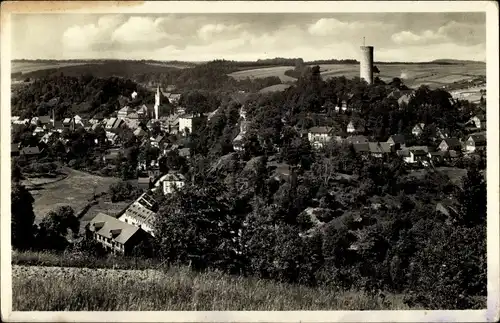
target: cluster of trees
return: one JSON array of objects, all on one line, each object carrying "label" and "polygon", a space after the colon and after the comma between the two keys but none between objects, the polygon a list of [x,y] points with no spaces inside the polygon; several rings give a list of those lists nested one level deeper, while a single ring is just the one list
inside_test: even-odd
[{"label": "cluster of trees", "polygon": [[121,181],[114,184],[110,185],[109,190],[109,196],[112,203],[117,202],[135,199],[141,194],[142,190],[138,189],[138,188],[127,181]]},{"label": "cluster of trees", "polygon": [[[295,175],[288,181],[276,180],[266,166],[266,157],[258,157],[251,168],[241,165],[236,158],[217,174],[201,169],[196,184],[190,184],[177,193],[167,197],[160,207],[156,228],[157,243],[155,256],[173,262],[180,262],[199,269],[210,267],[231,273],[312,285],[326,284],[342,288],[357,288],[375,292],[379,290],[408,294],[407,301],[432,308],[467,308],[485,306],[479,300],[486,295],[486,188],[484,179],[477,169],[470,168],[460,189],[437,172],[419,180],[406,176],[404,166],[396,159],[383,162],[375,159],[360,163],[357,157],[346,155],[315,160],[310,170],[294,169]],[[459,214],[447,217],[435,211],[436,201],[453,195],[459,202]],[[340,180],[336,178],[344,164],[354,165],[353,180]],[[315,216],[304,211],[308,208],[314,208]],[[381,201],[382,206],[376,207],[374,201]]]},{"label": "cluster of trees", "polygon": [[61,206],[48,213],[39,224],[35,224],[35,215],[33,209],[33,204],[34,200],[30,192],[23,185],[18,182],[13,181],[11,193],[11,229],[12,245],[14,249],[25,250],[29,249],[42,250],[54,250],[61,251],[67,248],[70,244],[71,237],[76,238],[79,232],[80,223],[73,210],[70,206]]}]

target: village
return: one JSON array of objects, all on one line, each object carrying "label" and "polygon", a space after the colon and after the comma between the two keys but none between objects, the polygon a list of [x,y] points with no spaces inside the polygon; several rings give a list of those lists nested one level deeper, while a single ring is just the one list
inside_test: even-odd
[{"label": "village", "polygon": [[[159,115],[161,92],[157,86],[154,106],[141,105],[133,108],[126,104],[117,111],[114,117],[84,119],[78,115],[60,120],[54,120],[53,116],[36,116],[26,120],[12,115],[11,121],[12,125],[29,125],[36,126],[32,135],[39,140],[40,145],[23,146],[18,143],[11,143],[11,157],[22,156],[30,160],[36,160],[43,150],[39,146],[55,143],[53,137],[65,144],[68,142],[59,135],[66,131],[72,132],[81,129],[88,131],[104,130],[107,148],[101,159],[106,163],[113,163],[123,150],[122,143],[117,133],[118,129],[128,128],[143,145],[147,144],[158,149],[160,153],[147,162],[143,161],[138,163],[135,185],[145,192],[116,217],[102,213],[93,218],[88,226],[93,238],[107,249],[115,253],[127,253],[136,245],[154,234],[154,220],[159,207],[152,194],[158,191],[168,195],[183,187],[189,179],[177,171],[160,172],[159,160],[174,150],[181,158],[191,158],[190,148],[184,146],[183,141],[189,134],[197,132],[199,126],[211,119],[218,111],[196,115],[187,115],[183,107],[178,105],[180,94],[167,94],[169,101],[175,108],[175,112],[168,115]],[[307,138],[314,150],[320,150],[333,143],[346,148],[352,147],[359,157],[365,159],[369,156],[380,158],[394,153],[413,169],[430,168],[452,164],[456,159],[469,158],[486,150],[486,122],[485,113],[471,116],[469,121],[462,125],[468,134],[462,138],[450,137],[446,130],[436,129],[434,139],[439,141],[438,146],[427,146],[407,145],[407,138],[401,134],[392,134],[386,142],[373,141],[364,135],[365,128],[362,120],[351,120],[343,131],[339,132],[329,126],[316,126],[305,130],[297,129],[302,137]],[[239,110],[239,133],[233,140],[233,148],[236,153],[246,150],[243,144],[248,125],[246,109],[244,103]],[[413,90],[395,90],[388,95],[396,100],[402,106],[408,103],[413,94]],[[268,167],[275,167],[280,176],[289,177],[291,170],[290,164],[269,162]],[[348,100],[342,100],[334,109],[335,113],[339,114],[352,112]],[[426,127],[426,123],[416,123],[411,132],[413,139],[419,139]],[[171,135],[178,136],[179,140],[173,143],[166,139]],[[436,209],[449,213],[444,204],[438,204]],[[130,99],[136,99],[137,93],[133,92]],[[245,97],[245,93],[238,93],[239,97]]]}]

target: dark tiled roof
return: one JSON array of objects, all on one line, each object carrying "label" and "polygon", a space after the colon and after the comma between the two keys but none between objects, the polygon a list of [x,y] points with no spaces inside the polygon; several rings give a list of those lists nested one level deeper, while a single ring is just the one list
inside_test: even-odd
[{"label": "dark tiled roof", "polygon": [[354,143],[353,146],[354,150],[359,153],[370,152],[370,145],[367,143]]},{"label": "dark tiled roof", "polygon": [[400,134],[396,134],[398,135],[391,135],[388,141],[391,140],[396,144],[403,144],[405,143],[405,139],[404,135]]},{"label": "dark tiled roof", "polygon": [[356,136],[351,136],[346,138],[345,141],[346,143],[351,144],[368,143],[368,138],[364,136],[360,135]]},{"label": "dark tiled roof", "polygon": [[332,133],[330,132],[334,129],[330,127],[320,126],[318,127],[313,127],[309,129],[309,133],[321,134],[325,134]]},{"label": "dark tiled roof", "polygon": [[461,146],[461,145],[460,141],[456,138],[445,138],[447,139],[443,139],[443,141],[441,141],[446,143],[448,147],[454,147]]},{"label": "dark tiled roof", "polygon": [[36,155],[40,153],[40,151],[38,147],[25,147],[21,149],[21,154],[28,155]]},{"label": "dark tiled roof", "polygon": [[486,136],[483,134],[474,134],[470,135],[469,139],[471,139],[475,142],[476,146],[478,144],[486,144]]},{"label": "dark tiled roof", "polygon": [[42,124],[50,123],[50,117],[48,116],[39,116],[38,119]]},{"label": "dark tiled roof", "polygon": [[371,153],[390,153],[391,151],[391,147],[389,143],[383,142],[369,142],[368,145],[369,145],[369,149]]}]

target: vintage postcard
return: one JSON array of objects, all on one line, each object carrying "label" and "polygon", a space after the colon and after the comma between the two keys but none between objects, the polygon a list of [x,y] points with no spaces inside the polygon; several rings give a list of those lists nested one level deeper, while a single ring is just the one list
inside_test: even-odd
[{"label": "vintage postcard", "polygon": [[8,1],[1,3],[1,315],[4,322],[389,322],[493,322],[499,320],[499,173],[498,4],[487,1],[327,1],[323,2],[271,1]]}]

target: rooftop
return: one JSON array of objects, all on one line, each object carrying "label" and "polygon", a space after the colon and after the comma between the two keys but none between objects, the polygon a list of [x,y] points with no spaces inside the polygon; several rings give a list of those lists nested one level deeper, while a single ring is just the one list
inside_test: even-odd
[{"label": "rooftop", "polygon": [[313,127],[309,129],[309,133],[322,134],[330,133],[333,129],[334,128],[323,126],[316,126],[318,127]]},{"label": "rooftop", "polygon": [[[112,238],[117,242],[124,244],[139,230],[139,228],[124,222],[120,221],[113,217],[103,213],[99,213],[89,222],[89,229],[104,237],[112,239]],[[115,232],[115,237],[113,237],[113,232]]]}]

